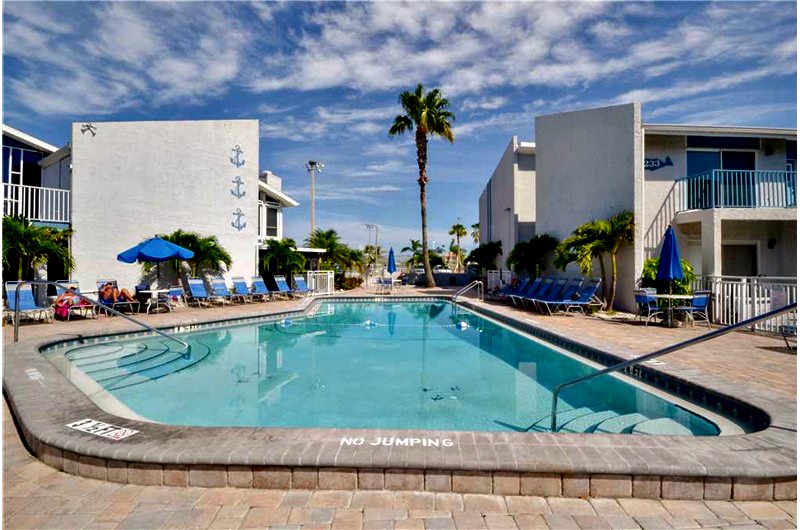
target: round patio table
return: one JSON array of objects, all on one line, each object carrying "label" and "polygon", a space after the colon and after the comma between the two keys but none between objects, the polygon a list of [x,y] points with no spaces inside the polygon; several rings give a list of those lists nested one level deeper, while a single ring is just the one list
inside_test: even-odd
[{"label": "round patio table", "polygon": [[667,315],[664,324],[667,327],[678,327],[675,325],[672,304],[672,300],[692,300],[695,295],[689,294],[656,294],[654,295],[648,295],[658,299],[664,299],[669,300],[669,305],[666,314]]}]

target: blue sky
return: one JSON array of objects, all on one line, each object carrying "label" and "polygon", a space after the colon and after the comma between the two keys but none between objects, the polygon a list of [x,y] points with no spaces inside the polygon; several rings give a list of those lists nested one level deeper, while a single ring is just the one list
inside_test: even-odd
[{"label": "blue sky", "polygon": [[284,189],[302,203],[284,214],[286,235],[301,241],[308,232],[308,177],[303,165],[311,158],[326,163],[317,185],[317,226],[336,228],[350,244],[363,245],[368,237],[364,222],[381,225],[381,245],[403,246],[410,237],[419,237],[418,186],[412,138],[389,139],[386,132],[399,109],[396,95],[418,83],[442,89],[456,115],[454,146],[438,140],[430,145],[428,202],[431,237],[438,243],[448,242],[447,229],[460,219],[466,226],[478,220],[477,199],[513,134],[525,141],[535,140],[533,122],[535,115],[640,100],[646,122],[796,127],[796,7],[793,2],[661,3],[296,3],[130,3],[4,2],[4,122],[59,146],[67,142],[71,121],[258,118],[261,124],[261,167],[284,177]]}]

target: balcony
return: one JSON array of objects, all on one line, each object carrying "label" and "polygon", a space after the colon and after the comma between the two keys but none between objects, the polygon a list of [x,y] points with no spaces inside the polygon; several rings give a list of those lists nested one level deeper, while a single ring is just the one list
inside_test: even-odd
[{"label": "balcony", "polygon": [[21,216],[35,222],[67,224],[71,223],[70,212],[70,190],[4,183],[4,206],[3,213],[7,216]]},{"label": "balcony", "polygon": [[790,171],[711,170],[700,174],[684,177],[676,181],[677,203],[677,212],[717,208],[797,208],[796,172]]}]

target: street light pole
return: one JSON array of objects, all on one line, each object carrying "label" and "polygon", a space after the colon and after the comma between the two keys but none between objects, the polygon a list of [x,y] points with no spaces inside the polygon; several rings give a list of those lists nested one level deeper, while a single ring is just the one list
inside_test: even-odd
[{"label": "street light pole", "polygon": [[306,168],[309,173],[311,185],[310,192],[310,234],[312,237],[315,229],[315,178],[317,172],[322,172],[325,164],[311,160],[306,164]]}]

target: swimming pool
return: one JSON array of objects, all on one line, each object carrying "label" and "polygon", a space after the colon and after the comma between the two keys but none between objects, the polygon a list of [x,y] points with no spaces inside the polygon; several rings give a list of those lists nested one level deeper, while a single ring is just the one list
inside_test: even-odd
[{"label": "swimming pool", "polygon": [[[443,302],[321,302],[304,317],[192,331],[181,336],[192,344],[192,355],[185,357],[180,346],[160,337],[118,340],[51,350],[48,355],[74,382],[93,398],[110,396],[134,415],[154,421],[179,425],[403,429],[532,432],[548,431],[553,386],[596,370],[590,363],[457,305]],[[581,432],[691,435],[712,436],[720,433],[718,425],[657,391],[634,384],[622,376],[609,374],[563,391],[557,423],[560,432]]]}]

